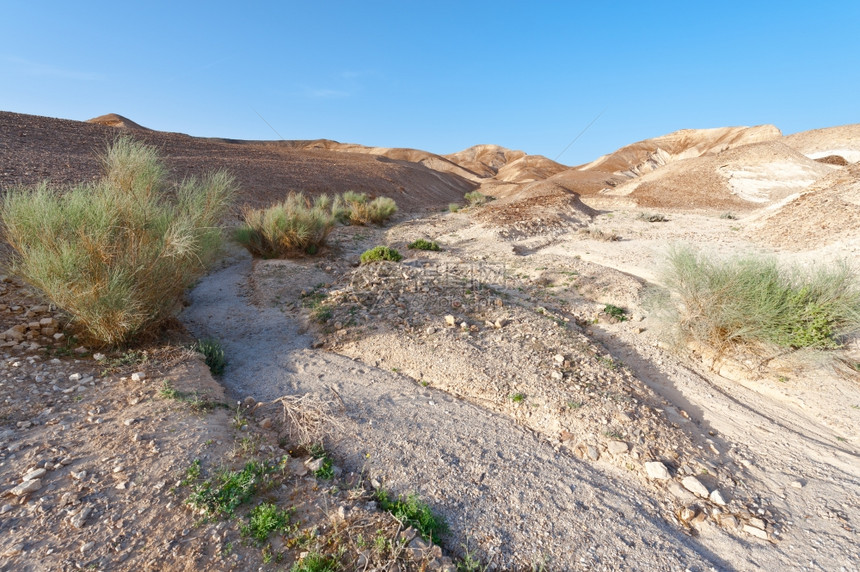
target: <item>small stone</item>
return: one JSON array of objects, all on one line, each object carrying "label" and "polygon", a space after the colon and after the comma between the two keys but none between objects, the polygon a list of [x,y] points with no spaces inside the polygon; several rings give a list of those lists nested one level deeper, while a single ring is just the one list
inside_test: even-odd
[{"label": "small stone", "polygon": [[251,396],[247,396],[243,401],[243,403],[246,407],[250,408],[254,407],[257,403],[255,399]]},{"label": "small stone", "polygon": [[137,422],[137,419],[135,418],[128,418],[123,421],[123,423],[125,426],[129,426]]},{"label": "small stone", "polygon": [[31,471],[24,475],[22,479],[24,481],[28,481],[36,479],[41,477],[47,473],[46,468],[39,468]]},{"label": "small stone", "polygon": [[709,490],[694,476],[688,476],[681,480],[682,486],[689,491],[700,497],[705,498],[709,498]]},{"label": "small stone", "polygon": [[324,463],[324,458],[318,458],[316,459],[312,459],[305,463],[309,471],[315,472],[321,469]]},{"label": "small stone", "polygon": [[431,335],[435,333],[436,331],[436,329],[435,328],[431,326],[432,327],[428,327],[425,332],[427,335]]},{"label": "small stone", "polygon": [[118,490],[126,490],[128,483],[128,481],[123,481],[119,483],[113,487]]},{"label": "small stone", "polygon": [[614,455],[626,454],[628,451],[628,446],[626,442],[616,440],[612,440],[608,443],[607,447],[610,453]]},{"label": "small stone", "polygon": [[446,315],[445,317],[445,321],[447,326],[452,327],[456,325],[456,320],[454,316],[452,315]]},{"label": "small stone", "polygon": [[79,373],[74,373],[69,376],[69,381],[76,382],[82,379],[82,375]]},{"label": "small stone", "polygon": [[80,551],[82,554],[86,554],[88,552],[95,546],[95,542],[91,541],[90,541],[80,546]]},{"label": "small stone", "polygon": [[560,354],[556,354],[554,357],[554,361],[559,364],[563,364],[565,360],[564,356]]},{"label": "small stone", "polygon": [[551,374],[551,378],[555,380],[562,380],[564,377],[563,373],[559,371],[553,371]]},{"label": "small stone", "polygon": [[749,524],[762,530],[766,529],[766,523],[763,519],[755,517],[754,517],[750,519]]},{"label": "small stone", "polygon": [[136,372],[131,374],[131,380],[135,382],[139,382],[145,380],[147,375],[143,372]]},{"label": "small stone", "polygon": [[273,426],[273,422],[271,418],[264,418],[260,423],[260,427],[266,430],[270,430]]},{"label": "small stone", "polygon": [[697,513],[695,509],[689,507],[685,507],[680,510],[678,515],[681,521],[685,522],[689,522],[691,520],[695,517]]},{"label": "small stone", "polygon": [[714,503],[720,506],[726,506],[727,503],[720,489],[714,489],[709,496],[710,500]]},{"label": "small stone", "polygon": [[79,504],[80,501],[76,493],[70,492],[65,492],[62,496],[59,503],[59,507],[64,507],[70,505],[74,505]]},{"label": "small stone", "polygon": [[468,330],[469,328],[469,324],[465,321],[464,321],[460,323],[460,328],[463,330]]},{"label": "small stone", "polygon": [[72,526],[79,529],[83,527],[86,523],[86,519],[91,513],[93,509],[89,506],[87,506],[82,508],[79,512],[69,518],[69,521]]},{"label": "small stone", "polygon": [[16,543],[4,551],[0,556],[7,558],[13,558],[19,556],[23,551],[24,547],[24,543]]},{"label": "small stone", "polygon": [[804,484],[800,481],[799,480],[795,480],[790,483],[791,487],[799,489],[803,488]]},{"label": "small stone", "polygon": [[645,468],[649,479],[666,480],[671,478],[668,468],[661,462],[657,461],[650,462],[645,462]]},{"label": "small stone", "polygon": [[600,454],[598,450],[593,446],[589,444],[586,448],[587,455],[594,461],[595,461],[599,460],[600,456]]},{"label": "small stone", "polygon": [[10,490],[10,493],[16,496],[22,496],[36,491],[42,488],[42,483],[40,479],[33,479],[22,483]]},{"label": "small stone", "polygon": [[74,471],[70,473],[72,478],[79,481],[85,479],[87,476],[87,471],[83,470],[76,472]]},{"label": "small stone", "polygon": [[99,353],[98,352],[93,355],[93,359],[97,361],[102,361],[107,358],[106,357],[105,354]]},{"label": "small stone", "polygon": [[764,540],[767,540],[768,538],[767,532],[759,528],[745,524],[743,527],[743,531],[751,535]]},{"label": "small stone", "polygon": [[14,509],[13,505],[9,504],[4,504],[0,509],[0,514],[5,514],[9,512]]},{"label": "small stone", "polygon": [[64,334],[62,333],[56,333],[52,336],[55,341],[59,341],[63,339],[64,338]]},{"label": "small stone", "polygon": [[299,477],[302,477],[308,474],[308,468],[300,460],[296,459],[291,459],[289,464],[290,470],[293,474]]}]

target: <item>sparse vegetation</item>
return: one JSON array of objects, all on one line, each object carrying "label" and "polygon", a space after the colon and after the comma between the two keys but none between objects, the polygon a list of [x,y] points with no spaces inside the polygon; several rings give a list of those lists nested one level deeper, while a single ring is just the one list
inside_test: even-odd
[{"label": "sparse vegetation", "polygon": [[781,267],[774,259],[758,256],[719,260],[701,254],[688,247],[672,249],[665,277],[668,286],[679,295],[682,306],[678,318],[681,329],[701,342],[720,347],[728,344],[763,345],[789,349],[806,348],[826,349],[840,346],[840,336],[860,330],[860,293],[855,276],[845,262],[806,271],[796,267]]},{"label": "sparse vegetation", "polygon": [[732,220],[736,220],[738,217],[734,214],[731,212],[725,212],[720,215],[720,218],[723,219]]},{"label": "sparse vegetation", "polygon": [[318,552],[312,552],[296,563],[290,568],[291,572],[337,572],[338,568],[338,562],[332,557],[323,555]]},{"label": "sparse vegetation", "polygon": [[225,354],[222,346],[217,340],[210,338],[198,340],[194,349],[204,356],[206,365],[208,366],[212,374],[218,376],[223,374],[226,364]]},{"label": "sparse vegetation", "polygon": [[217,225],[236,192],[235,180],[223,171],[172,185],[155,148],[124,136],[116,139],[101,158],[105,174],[100,181],[59,192],[43,184],[31,190],[14,189],[5,194],[0,209],[5,237],[13,251],[9,265],[12,272],[37,289],[60,308],[68,312],[87,336],[102,344],[121,345],[137,335],[158,326],[172,314],[184,289],[200,276],[218,251],[222,234]]},{"label": "sparse vegetation", "polygon": [[524,401],[526,397],[524,393],[515,393],[510,396],[511,400],[515,403],[520,403]]},{"label": "sparse vegetation", "polygon": [[313,201],[301,193],[290,193],[284,201],[265,209],[248,209],[243,214],[244,224],[235,231],[235,239],[254,255],[264,258],[292,257],[304,253],[315,254],[324,243],[336,223],[336,216],[331,212],[332,201],[326,194]]},{"label": "sparse vegetation", "polygon": [[335,197],[331,205],[331,213],[341,222],[357,225],[376,224],[381,224],[393,216],[397,211],[397,206],[393,199],[386,197],[380,197],[370,200],[366,194],[349,191]]},{"label": "sparse vegetation", "polygon": [[384,246],[377,246],[364,252],[360,257],[361,264],[384,261],[399,262],[403,257],[397,250]]},{"label": "sparse vegetation", "polygon": [[269,463],[254,461],[250,461],[240,470],[222,469],[212,478],[192,484],[193,490],[186,502],[203,513],[206,517],[231,517],[239,506],[250,501],[265,484],[266,476],[275,471],[275,467]]},{"label": "sparse vegetation", "polygon": [[640,213],[637,217],[638,219],[643,221],[652,223],[657,222],[666,222],[669,220],[667,216],[663,214],[657,213]]},{"label": "sparse vegetation", "polygon": [[272,503],[264,502],[254,507],[250,512],[248,516],[248,524],[241,526],[241,533],[243,536],[250,537],[259,543],[263,543],[267,541],[269,536],[272,532],[285,531],[289,528],[291,515],[294,509],[281,509]]},{"label": "sparse vegetation", "polygon": [[607,231],[591,227],[586,228],[579,229],[579,234],[585,235],[586,237],[591,239],[609,242],[621,240],[621,236],[613,231]]},{"label": "sparse vegetation", "polygon": [[419,239],[407,245],[409,249],[413,249],[429,251],[439,251],[440,249],[439,245],[435,242],[424,239]]},{"label": "sparse vegetation", "polygon": [[460,208],[460,205],[456,203],[450,203],[448,207],[449,212],[454,213],[458,212]]},{"label": "sparse vegetation", "polygon": [[432,541],[436,540],[449,529],[447,524],[442,517],[434,514],[426,503],[422,501],[414,494],[410,494],[405,497],[399,496],[396,500],[392,500],[388,492],[380,488],[376,493],[376,499],[381,509],[389,512],[405,525],[414,527],[424,539]]},{"label": "sparse vegetation", "polygon": [[604,313],[617,320],[623,322],[627,320],[627,310],[619,307],[612,304],[606,304],[604,308]]},{"label": "sparse vegetation", "polygon": [[464,198],[467,202],[469,206],[477,206],[482,205],[492,199],[486,195],[478,191],[473,191],[471,192],[467,192],[464,196]]}]

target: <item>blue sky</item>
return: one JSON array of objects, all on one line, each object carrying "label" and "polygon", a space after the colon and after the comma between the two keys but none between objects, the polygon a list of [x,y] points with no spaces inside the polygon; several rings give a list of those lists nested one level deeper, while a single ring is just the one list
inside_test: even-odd
[{"label": "blue sky", "polygon": [[773,123],[787,133],[860,121],[860,1],[834,1],[818,7],[806,2],[408,2],[259,2],[250,7],[230,2],[4,2],[0,54],[0,110],[82,120],[114,111],[153,129],[244,139],[330,139],[376,146],[411,147],[446,154],[480,143],[492,143],[554,158],[596,117],[600,117],[558,160],[576,165],[635,141],[680,129]]}]

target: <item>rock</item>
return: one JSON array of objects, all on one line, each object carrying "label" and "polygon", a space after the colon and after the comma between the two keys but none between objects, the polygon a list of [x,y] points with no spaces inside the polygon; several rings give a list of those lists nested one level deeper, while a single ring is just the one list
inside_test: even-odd
[{"label": "rock", "polygon": [[645,468],[649,479],[663,480],[667,480],[671,478],[668,468],[661,462],[657,461],[650,462],[645,462]]},{"label": "rock", "polygon": [[91,513],[93,509],[89,506],[85,506],[79,511],[75,514],[69,518],[69,523],[74,527],[80,529],[86,524],[86,519]]},{"label": "rock", "polygon": [[553,371],[551,374],[551,378],[555,380],[562,380],[564,377],[563,373],[559,371]]},{"label": "rock", "polygon": [[718,521],[720,525],[726,528],[732,529],[736,529],[739,525],[739,521],[734,515],[728,514],[722,514],[718,516]]},{"label": "rock", "polygon": [[252,408],[253,407],[257,404],[256,400],[252,397],[251,396],[247,396],[243,401],[244,406],[248,408]]},{"label": "rock", "polygon": [[267,430],[272,428],[273,426],[273,422],[271,418],[264,418],[260,423],[260,427]]},{"label": "rock", "polygon": [[65,492],[62,496],[59,503],[59,507],[64,507],[68,505],[77,505],[80,501],[76,493],[70,492]]},{"label": "rock", "polygon": [[454,316],[452,315],[446,315],[445,318],[446,325],[450,327],[454,327],[456,324],[456,320]]},{"label": "rock", "polygon": [[39,468],[29,472],[23,476],[22,481],[28,481],[33,480],[41,477],[47,473],[46,468]]},{"label": "rock", "polygon": [[803,488],[804,484],[800,481],[797,480],[793,481],[790,484],[791,487],[799,489]]},{"label": "rock", "polygon": [[556,354],[554,357],[554,361],[559,364],[563,364],[565,360],[564,356],[560,354]]},{"label": "rock", "polygon": [[697,512],[696,510],[690,507],[684,507],[679,511],[678,515],[681,521],[685,522],[689,522],[696,516]]},{"label": "rock", "polygon": [[433,327],[428,327],[425,332],[427,335],[431,335],[435,333],[436,331],[437,330]]},{"label": "rock", "polygon": [[628,451],[628,446],[626,442],[616,440],[612,440],[608,443],[607,447],[610,453],[614,455],[626,454]]},{"label": "rock", "polygon": [[694,476],[686,476],[681,482],[682,486],[689,491],[702,498],[709,498],[709,490]]},{"label": "rock", "polygon": [[305,464],[309,471],[315,472],[321,469],[323,465],[325,460],[322,458],[318,458],[316,459],[312,459],[305,463]]},{"label": "rock", "polygon": [[99,353],[98,352],[93,355],[93,359],[97,361],[102,361],[107,358],[106,357],[105,354]]},{"label": "rock", "polygon": [[591,445],[587,445],[586,450],[588,457],[595,461],[599,460],[600,456],[599,452],[595,447]]},{"label": "rock", "polygon": [[743,531],[751,535],[764,540],[768,540],[768,536],[767,532],[759,528],[745,524],[743,527]]},{"label": "rock", "polygon": [[135,382],[139,382],[145,380],[147,375],[143,372],[136,372],[131,374],[131,380]]},{"label": "rock", "polygon": [[68,377],[69,381],[76,382],[82,379],[82,375],[79,373],[76,373],[72,374]]},{"label": "rock", "polygon": [[463,330],[468,330],[469,328],[469,324],[465,321],[464,321],[460,323],[460,328]]},{"label": "rock", "polygon": [[5,514],[9,512],[14,509],[13,505],[9,504],[4,504],[0,509],[0,514]]},{"label": "rock", "polygon": [[24,547],[24,543],[16,543],[4,551],[0,556],[7,558],[13,558],[19,556],[23,551]]},{"label": "rock", "polygon": [[83,470],[75,472],[76,471],[74,471],[70,473],[72,478],[79,481],[85,479],[87,476],[87,471]]},{"label": "rock", "polygon": [[494,326],[495,328],[500,329],[504,327],[508,323],[507,319],[502,318],[495,321]]},{"label": "rock", "polygon": [[289,464],[290,470],[293,474],[299,477],[302,477],[308,474],[309,470],[300,460],[296,459],[291,459]]},{"label": "rock", "polygon": [[85,554],[88,552],[95,546],[95,542],[91,541],[84,543],[80,548],[80,553]]},{"label": "rock", "polygon": [[11,494],[18,496],[22,496],[36,491],[42,488],[42,483],[40,479],[34,479],[23,482],[10,490]]},{"label": "rock", "polygon": [[749,524],[753,526],[762,530],[766,530],[766,523],[763,519],[755,517],[754,517],[750,519]]},{"label": "rock", "polygon": [[720,489],[714,489],[709,496],[710,500],[714,503],[720,506],[726,506],[727,503]]}]

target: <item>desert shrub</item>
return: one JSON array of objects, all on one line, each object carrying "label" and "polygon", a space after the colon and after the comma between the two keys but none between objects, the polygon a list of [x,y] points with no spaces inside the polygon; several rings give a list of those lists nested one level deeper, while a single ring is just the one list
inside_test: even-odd
[{"label": "desert shrub", "polygon": [[448,207],[449,212],[455,213],[459,211],[460,207],[460,205],[456,203],[450,203]]},{"label": "desert shrub", "polygon": [[637,218],[646,222],[666,222],[669,220],[666,215],[658,213],[640,213]]},{"label": "desert shrub", "polygon": [[439,537],[448,531],[448,527],[443,517],[435,515],[431,510],[428,505],[415,495],[411,493],[405,497],[399,496],[396,500],[392,499],[387,491],[383,489],[378,489],[375,495],[381,509],[389,512],[396,518],[405,525],[414,527],[423,538],[433,541],[438,541]]},{"label": "desert shrub", "polygon": [[738,218],[734,213],[730,212],[725,212],[720,215],[721,220],[722,219],[731,220],[735,220]]},{"label": "desert shrub", "polygon": [[225,354],[222,346],[219,341],[211,338],[206,338],[198,341],[193,348],[204,356],[206,365],[209,367],[211,373],[217,376],[223,374],[226,364]]},{"label": "desert shrub", "polygon": [[285,201],[265,209],[249,209],[244,212],[244,224],[234,232],[236,240],[250,251],[253,255],[265,258],[289,257],[304,253],[313,254],[324,244],[336,221],[331,212],[332,201],[325,194],[312,201],[300,193],[290,193]]},{"label": "desert shrub", "polygon": [[577,232],[591,239],[609,242],[621,240],[621,236],[613,231],[605,231],[597,228],[590,227],[586,228],[582,228]]},{"label": "desert shrub", "polygon": [[11,189],[3,199],[0,208],[5,237],[11,247],[10,269],[60,308],[69,313],[85,335],[97,342],[116,345],[163,322],[174,310],[185,288],[200,276],[218,251],[222,234],[217,225],[232,200],[236,189],[235,181],[223,171],[171,185],[155,148],[125,136],[115,140],[101,158],[105,175],[98,182],[76,186],[61,193],[42,184],[33,189]]},{"label": "desert shrub", "polygon": [[485,204],[490,198],[483,194],[478,191],[473,191],[471,192],[467,192],[464,196],[464,198],[470,206],[474,206],[481,205]]},{"label": "desert shrub", "polygon": [[383,261],[399,262],[403,257],[396,250],[385,246],[377,246],[364,252],[360,257],[361,264]]},{"label": "desert shrub", "polygon": [[678,318],[681,329],[700,341],[718,347],[730,344],[823,349],[837,347],[842,335],[860,331],[860,292],[853,272],[845,262],[810,270],[780,266],[774,259],[755,255],[727,260],[719,260],[700,254],[687,246],[671,250],[665,277],[666,284],[679,295],[682,306]]},{"label": "desert shrub", "polygon": [[612,304],[606,304],[604,308],[604,313],[617,320],[622,322],[627,320],[627,311],[623,308],[616,306]]},{"label": "desert shrub", "polygon": [[333,200],[332,212],[339,222],[351,224],[364,225],[372,223],[377,224],[383,223],[396,213],[397,209],[395,201],[387,197],[378,197],[369,201],[367,194],[351,191],[347,191]]},{"label": "desert shrub", "polygon": [[439,245],[435,242],[424,239],[419,239],[408,245],[408,249],[413,249],[429,251],[439,251],[440,249]]}]

